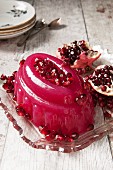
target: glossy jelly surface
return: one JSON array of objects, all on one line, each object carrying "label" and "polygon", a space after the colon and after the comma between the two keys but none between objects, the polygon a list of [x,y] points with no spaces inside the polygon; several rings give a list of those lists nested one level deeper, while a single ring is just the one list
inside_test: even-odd
[{"label": "glossy jelly surface", "polygon": [[85,88],[83,80],[76,71],[71,69],[68,65],[64,65],[61,60],[50,55],[41,53],[36,53],[28,57],[21,65],[15,76],[14,93],[17,98],[17,104],[21,106],[30,117],[32,122],[36,127],[41,128],[41,132],[46,135],[52,133],[63,136],[72,136],[75,134],[81,134],[87,131],[90,126],[94,123],[94,108],[91,95],[90,96],[89,90]]}]

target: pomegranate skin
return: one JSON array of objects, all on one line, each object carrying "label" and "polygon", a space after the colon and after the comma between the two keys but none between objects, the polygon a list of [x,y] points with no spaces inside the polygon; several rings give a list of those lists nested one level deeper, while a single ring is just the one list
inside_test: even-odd
[{"label": "pomegranate skin", "polygon": [[[31,120],[33,124],[37,127],[41,126],[46,128],[51,132],[55,130],[56,134],[65,135],[69,136],[75,133],[81,134],[87,131],[89,125],[94,123],[94,114],[95,114],[93,105],[92,98],[88,90],[84,88],[84,83],[82,78],[78,75],[76,71],[72,70],[68,65],[63,65],[63,61],[55,57],[51,56],[47,54],[39,53],[35,53],[37,54],[33,54],[26,59],[24,63],[20,65],[20,67],[15,76],[14,93],[17,97],[17,105],[21,104],[27,113],[31,116]],[[57,85],[51,82],[45,78],[41,76],[34,66],[36,59],[47,60],[53,62],[58,70],[62,69],[65,74],[71,73],[72,77],[72,81],[68,86],[61,85]]]}]

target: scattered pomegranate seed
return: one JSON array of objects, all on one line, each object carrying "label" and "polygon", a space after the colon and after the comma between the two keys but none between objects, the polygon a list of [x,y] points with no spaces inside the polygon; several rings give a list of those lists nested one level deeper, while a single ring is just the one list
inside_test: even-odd
[{"label": "scattered pomegranate seed", "polygon": [[104,115],[106,118],[111,118],[111,114],[106,111],[105,110]]},{"label": "scattered pomegranate seed", "polygon": [[26,61],[24,60],[25,59],[21,60],[19,64],[20,64],[21,67],[24,63]]},{"label": "scattered pomegranate seed", "polygon": [[6,75],[2,74],[0,78],[2,80],[6,80],[7,79]]},{"label": "scattered pomegranate seed", "polygon": [[6,90],[10,89],[9,88],[9,85],[6,83],[4,83],[2,87]]},{"label": "scattered pomegranate seed", "polygon": [[74,141],[75,140],[79,137],[79,134],[77,133],[75,133],[71,135],[71,137]]},{"label": "scattered pomegranate seed", "polygon": [[23,107],[21,103],[20,105],[16,106],[16,110],[19,116],[25,116],[25,109],[24,111]]},{"label": "scattered pomegranate seed", "polygon": [[50,132],[46,127],[45,127],[44,126],[40,132],[44,135],[46,136],[51,133]]},{"label": "scattered pomegranate seed", "polygon": [[64,141],[64,137],[60,135],[56,135],[58,136],[56,137],[58,141]]},{"label": "scattered pomegranate seed", "polygon": [[46,140],[50,141],[54,139],[55,137],[55,135],[51,134],[49,134],[45,136]]},{"label": "scattered pomegranate seed", "polygon": [[15,101],[17,100],[17,96],[15,94],[13,97],[14,102]]},{"label": "scattered pomegranate seed", "polygon": [[73,142],[74,141],[73,138],[69,137],[66,137],[65,140],[67,142]]},{"label": "scattered pomegranate seed", "polygon": [[80,96],[76,97],[74,101],[78,103],[80,105],[84,104],[83,103],[86,99],[86,94],[81,94]]},{"label": "scattered pomegranate seed", "polygon": [[89,124],[88,128],[86,129],[89,131],[94,129],[94,125],[93,124]]}]

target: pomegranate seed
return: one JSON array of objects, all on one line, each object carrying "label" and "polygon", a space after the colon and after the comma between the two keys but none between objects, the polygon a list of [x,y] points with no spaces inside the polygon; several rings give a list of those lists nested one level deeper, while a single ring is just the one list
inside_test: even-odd
[{"label": "pomegranate seed", "polygon": [[15,101],[17,100],[17,96],[15,94],[13,97],[14,102]]},{"label": "pomegranate seed", "polygon": [[103,108],[104,106],[105,108],[105,104],[106,105],[104,101],[101,101],[99,104],[99,106]]},{"label": "pomegranate seed", "polygon": [[106,111],[105,110],[104,115],[106,118],[111,118],[111,114]]},{"label": "pomegranate seed", "polygon": [[98,99],[100,102],[103,101],[103,98],[100,96]]},{"label": "pomegranate seed", "polygon": [[19,64],[20,64],[21,67],[24,63],[26,61],[24,60],[25,59],[21,60]]},{"label": "pomegranate seed", "polygon": [[16,110],[19,116],[25,116],[25,111],[22,106],[22,104],[21,104],[17,106],[16,105]]},{"label": "pomegranate seed", "polygon": [[46,140],[48,140],[49,141],[54,139],[55,137],[55,135],[51,134],[49,134],[45,136]]},{"label": "pomegranate seed", "polygon": [[10,89],[9,88],[9,85],[6,83],[4,83],[2,87],[6,90]]},{"label": "pomegranate seed", "polygon": [[78,68],[80,69],[77,69],[78,74],[81,75],[85,72],[84,71],[82,68]]},{"label": "pomegranate seed", "polygon": [[108,102],[107,106],[110,110],[111,109],[113,108],[113,104],[109,103]]},{"label": "pomegranate seed", "polygon": [[46,136],[51,133],[50,132],[46,127],[45,127],[44,126],[40,132],[44,135]]},{"label": "pomegranate seed", "polygon": [[93,124],[89,124],[88,128],[86,129],[89,131],[94,129],[94,125]]},{"label": "pomegranate seed", "polygon": [[70,137],[65,137],[65,141],[68,142],[73,142],[73,139]]},{"label": "pomegranate seed", "polygon": [[64,141],[64,137],[60,135],[57,135],[57,140],[60,141]]},{"label": "pomegranate seed", "polygon": [[26,119],[31,120],[31,116],[27,113],[24,114],[25,118],[28,118]]},{"label": "pomegranate seed", "polygon": [[106,91],[107,87],[105,86],[101,86],[101,90],[104,91]]},{"label": "pomegranate seed", "polygon": [[79,134],[77,133],[75,133],[71,135],[71,137],[74,141],[75,140],[79,137]]},{"label": "pomegranate seed", "polygon": [[18,71],[14,71],[12,74],[13,77],[15,77],[15,75],[17,72]]},{"label": "pomegranate seed", "polygon": [[2,80],[6,80],[7,78],[3,73],[0,78]]}]

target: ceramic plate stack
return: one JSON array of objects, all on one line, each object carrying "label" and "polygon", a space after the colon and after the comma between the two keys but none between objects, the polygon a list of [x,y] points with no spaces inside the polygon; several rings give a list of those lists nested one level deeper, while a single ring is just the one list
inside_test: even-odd
[{"label": "ceramic plate stack", "polygon": [[20,1],[6,1],[2,0],[0,3],[0,39],[4,39],[11,38],[18,36],[26,32],[33,27],[36,21],[36,17],[35,10],[33,6],[26,2]]}]

